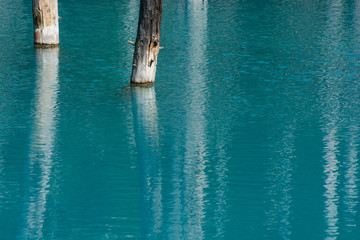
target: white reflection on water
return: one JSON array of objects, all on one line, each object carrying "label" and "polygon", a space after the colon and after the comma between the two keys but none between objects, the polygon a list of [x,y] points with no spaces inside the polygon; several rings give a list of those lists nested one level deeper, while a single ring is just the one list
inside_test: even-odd
[{"label": "white reflection on water", "polygon": [[268,230],[277,229],[281,239],[291,239],[292,232],[290,219],[291,215],[291,208],[293,200],[292,193],[293,186],[292,182],[293,160],[295,157],[295,149],[294,145],[295,139],[295,121],[287,123],[282,126],[283,132],[279,141],[274,141],[277,143],[272,147],[275,151],[275,159],[273,167],[270,170],[270,178],[271,184],[268,193],[272,202],[270,210],[266,212],[267,220],[266,224]]},{"label": "white reflection on water", "polygon": [[36,107],[29,157],[27,187],[27,192],[26,226],[24,230],[25,234],[28,238],[35,238],[39,239],[43,238],[43,225],[44,225],[47,200],[50,186],[51,175],[51,171],[53,164],[53,155],[56,125],[57,107],[58,79],[58,68],[59,62],[58,58],[59,48],[53,48],[51,49],[36,49],[37,67],[37,92]]},{"label": "white reflection on water", "polygon": [[217,239],[225,239],[225,225],[227,221],[227,186],[226,182],[227,176],[227,170],[228,172],[227,165],[228,159],[226,149],[226,143],[225,139],[227,138],[228,134],[228,129],[224,128],[218,128],[217,132],[218,131],[216,147],[218,154],[217,164],[215,166],[216,182],[217,186],[214,188],[216,189],[215,202],[216,209],[214,211],[215,237]]},{"label": "white reflection on water", "polygon": [[[359,223],[356,218],[358,217],[359,193],[358,187],[359,179],[358,177],[359,171],[358,149],[359,145],[359,125],[355,125],[359,123],[359,115],[357,111],[355,111],[355,107],[359,105],[358,101],[359,97],[359,91],[356,87],[352,93],[353,94],[346,94],[347,98],[345,101],[346,108],[350,110],[350,117],[348,126],[348,130],[347,139],[348,139],[347,150],[346,162],[344,163],[345,171],[345,181],[344,185],[345,191],[345,195],[343,201],[345,205],[345,223],[346,231],[351,232],[359,227]],[[352,43],[354,46],[359,45],[360,41],[360,1],[355,1],[353,11],[352,13],[354,17],[353,24],[354,30]],[[357,59],[355,63],[358,67],[359,65]]]},{"label": "white reflection on water", "polygon": [[206,69],[205,57],[207,37],[207,1],[191,0],[188,4],[189,37],[190,45],[189,53],[190,65],[188,69],[189,81],[185,84],[190,93],[186,96],[189,100],[189,105],[186,110],[185,117],[185,142],[184,167],[183,171],[184,177],[184,184],[186,187],[183,192],[184,196],[184,204],[183,209],[185,217],[187,221],[183,223],[185,238],[190,239],[204,239],[204,233],[203,226],[205,215],[205,198],[205,194],[204,190],[207,186],[207,177],[205,171],[206,139],[206,134],[205,130],[207,123],[206,119],[204,115],[206,110],[206,98],[205,93],[206,85],[205,80],[207,72]]},{"label": "white reflection on water", "polygon": [[[0,132],[0,207],[0,212],[4,205],[3,203],[2,205],[3,198],[6,196],[4,195],[6,191],[5,185],[4,174],[4,168],[5,166],[3,156],[4,156],[3,151],[3,144],[2,139],[6,139]],[[1,124],[0,126],[1,128]]]},{"label": "white reflection on water", "polygon": [[325,181],[324,188],[325,186],[325,191],[324,195],[326,199],[325,202],[325,207],[324,211],[327,224],[326,235],[327,233],[327,239],[335,239],[338,234],[338,206],[339,202],[338,187],[339,168],[338,166],[339,162],[337,158],[339,142],[337,136],[338,131],[336,123],[333,119],[328,119],[331,121],[327,123],[327,128],[324,129],[325,135],[323,139],[325,156],[324,157],[325,163],[324,167]]},{"label": "white reflection on water", "polygon": [[[172,167],[173,171],[171,180],[172,184],[171,200],[172,204],[169,216],[169,220],[168,239],[203,239],[204,235],[205,201],[207,184],[207,176],[205,172],[205,157],[207,153],[206,144],[206,131],[207,121],[205,116],[206,106],[206,86],[205,79],[207,74],[206,61],[207,23],[207,1],[195,0],[189,0],[184,6],[183,2],[179,2],[180,15],[187,14],[189,29],[188,54],[190,59],[188,69],[187,79],[185,80],[186,96],[187,102],[184,108],[185,113],[183,127],[184,125],[184,139],[180,136],[174,142],[174,151],[182,155],[183,153],[183,158],[175,157]],[[181,8],[185,6],[188,7],[183,12]]]},{"label": "white reflection on water", "polygon": [[[7,122],[4,121],[8,118],[2,117],[0,117],[0,214],[4,205],[2,201],[4,197],[5,198],[6,189],[5,180],[5,171],[4,173],[5,166],[5,162],[3,156],[5,156],[5,151],[4,146],[6,142],[7,136],[6,132],[9,132],[4,129],[8,126],[9,126]],[[6,114],[6,105],[4,104],[0,104],[0,111],[2,114]],[[4,92],[5,89],[1,89],[1,85],[0,87],[0,94],[2,95],[2,99],[0,100],[4,100],[4,99],[8,100]]]},{"label": "white reflection on water", "polygon": [[354,13],[354,26],[355,34],[354,34],[357,41],[359,44],[360,38],[360,1],[356,1],[355,3],[354,10],[353,15]]},{"label": "white reflection on water", "polygon": [[345,205],[345,210],[347,214],[345,221],[346,225],[350,227],[355,227],[358,225],[355,219],[357,212],[356,207],[358,204],[358,190],[357,183],[359,180],[357,176],[358,174],[358,149],[357,151],[359,138],[358,137],[359,128],[355,126],[351,126],[349,130],[349,135],[350,141],[349,139],[347,159],[345,163],[345,185],[344,183],[345,193],[344,199],[343,201]]},{"label": "white reflection on water", "polygon": [[355,1],[353,11],[352,13],[354,17],[353,19],[354,35],[353,33],[354,39],[354,44],[359,44],[360,40],[360,1]]},{"label": "white reflection on water", "polygon": [[324,215],[326,223],[326,227],[325,231],[326,239],[336,239],[339,233],[339,191],[338,187],[339,183],[339,162],[338,158],[339,150],[339,138],[338,140],[341,110],[340,93],[340,79],[334,75],[334,71],[342,71],[344,67],[342,59],[337,53],[336,48],[341,45],[343,26],[342,28],[343,1],[339,0],[330,0],[326,14],[327,19],[325,35],[330,44],[324,44],[324,53],[328,60],[323,67],[324,75],[322,85],[324,86],[320,92],[323,111],[323,129],[324,135],[323,139],[324,147],[324,171],[325,179],[324,186],[325,190]]},{"label": "white reflection on water", "polygon": [[159,153],[158,113],[156,101],[155,88],[153,87],[132,86],[131,91],[134,121],[136,145],[140,162],[142,187],[142,222],[142,236],[146,239],[153,238],[157,239],[162,229],[163,214],[162,191],[162,182],[161,165]]},{"label": "white reflection on water", "polygon": [[[120,16],[120,17],[124,22],[125,29],[125,33],[128,34],[127,39],[128,40],[135,42],[137,26],[138,15],[139,9],[139,1],[137,0],[128,0],[127,3],[127,8],[126,15],[124,16]],[[127,44],[125,48],[130,57],[134,53],[134,48],[130,45],[124,42],[124,44]],[[119,36],[120,39],[123,39],[124,36]],[[124,12],[120,10],[119,10],[119,12]]]}]

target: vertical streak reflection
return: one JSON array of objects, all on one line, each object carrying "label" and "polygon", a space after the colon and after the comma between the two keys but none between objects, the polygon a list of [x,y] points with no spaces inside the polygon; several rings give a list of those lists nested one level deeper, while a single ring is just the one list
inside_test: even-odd
[{"label": "vertical streak reflection", "polygon": [[[3,207],[6,204],[3,204],[3,199],[5,198],[6,188],[4,176],[4,169],[6,165],[3,156],[5,156],[4,152],[4,146],[6,142],[7,138],[7,131],[4,131],[5,127],[9,125],[5,121],[6,118],[2,117],[3,118],[0,118],[0,165],[0,214],[2,213]],[[0,86],[0,94],[2,95],[2,99],[0,100],[7,100],[3,102],[9,101],[6,97],[5,92],[4,94],[5,88],[3,90]],[[6,114],[6,104],[0,104],[0,111],[2,114]]]},{"label": "vertical streak reflection", "polygon": [[358,44],[360,40],[360,1],[356,1],[355,4],[353,13],[354,15],[354,22],[353,20],[354,27],[354,31],[355,43],[357,43]]},{"label": "vertical streak reflection", "polygon": [[338,46],[342,39],[343,28],[342,21],[343,7],[344,2],[341,0],[330,0],[327,12],[326,37],[327,41],[331,41],[324,44],[324,53],[327,57],[326,65],[324,67],[324,81],[322,85],[327,86],[321,89],[321,98],[323,111],[323,129],[324,135],[323,139],[324,147],[324,170],[325,180],[324,185],[325,191],[324,195],[325,199],[324,205],[324,214],[326,225],[325,234],[327,239],[336,239],[339,234],[339,195],[338,191],[339,177],[339,162],[338,157],[339,149],[339,143],[338,136],[340,119],[339,118],[341,106],[340,97],[340,88],[339,83],[340,79],[334,75],[334,68],[337,71],[344,67],[342,60],[337,50]]},{"label": "vertical streak reflection", "polygon": [[207,123],[205,116],[206,92],[206,85],[205,81],[206,73],[206,64],[204,60],[206,56],[207,28],[207,1],[197,0],[188,0],[189,37],[190,43],[189,53],[190,65],[188,68],[189,81],[186,86],[189,92],[187,96],[190,105],[186,106],[185,121],[185,144],[184,167],[183,171],[184,177],[184,183],[186,187],[184,191],[184,213],[187,221],[184,223],[185,239],[204,239],[203,221],[205,214],[205,194],[204,190],[207,186],[207,177],[205,172],[206,138],[205,128]]},{"label": "vertical streak reflection", "polygon": [[215,172],[217,177],[216,180],[217,188],[216,186],[215,204],[216,208],[214,213],[215,235],[215,239],[225,239],[225,226],[227,219],[227,214],[226,210],[227,204],[227,198],[226,194],[227,186],[226,181],[228,168],[227,170],[227,162],[228,160],[226,150],[226,142],[225,140],[228,135],[228,129],[218,129],[218,134],[217,139],[216,148],[218,152],[218,158],[217,163],[215,166]]},{"label": "vertical streak reflection", "polygon": [[[127,15],[122,17],[122,18],[124,22],[125,30],[126,35],[127,33],[127,37],[136,37],[137,23],[138,14],[139,8],[139,1],[135,0],[128,0],[127,7],[127,12],[126,10]],[[126,48],[127,50],[130,57],[132,53],[133,55],[133,48],[129,47]],[[121,40],[123,37],[123,36],[119,36]],[[136,39],[127,39],[133,41]]]},{"label": "vertical streak reflection", "polygon": [[142,237],[145,239],[158,239],[162,229],[163,206],[162,199],[162,182],[161,165],[159,151],[158,114],[157,110],[155,90],[155,87],[132,86],[131,91],[134,122],[136,143],[141,171],[142,193],[142,218],[143,222],[142,227]]},{"label": "vertical streak reflection", "polygon": [[291,183],[292,181],[292,171],[293,167],[292,161],[294,157],[294,130],[292,127],[289,132],[284,136],[284,148],[283,152],[284,156],[284,160],[281,172],[282,172],[283,181],[282,185],[282,194],[280,202],[281,207],[280,228],[280,236],[284,239],[291,239],[291,232],[292,234],[291,227],[290,218],[292,201],[292,197],[291,193],[292,187]]},{"label": "vertical streak reflection", "polygon": [[[1,214],[3,206],[4,206],[3,201],[3,200],[5,197],[6,190],[4,182],[4,171],[5,165],[3,157],[4,156],[3,151],[3,139],[7,139],[3,136],[5,135],[0,134],[0,214]],[[1,128],[1,124],[0,122],[0,126]]]},{"label": "vertical streak reflection", "polygon": [[58,83],[58,68],[59,60],[58,58],[59,48],[53,48],[51,49],[36,49],[37,67],[37,95],[35,116],[29,156],[27,187],[28,194],[26,214],[26,218],[25,237],[43,239],[43,229],[45,218],[47,199],[50,187],[51,171],[53,164],[53,157],[56,126]]},{"label": "vertical streak reflection", "polygon": [[334,121],[330,120],[330,122],[327,129],[324,130],[326,135],[324,136],[323,141],[325,145],[324,148],[325,155],[324,158],[325,162],[324,169],[325,177],[325,181],[324,188],[325,186],[325,191],[324,195],[326,199],[325,204],[325,217],[327,224],[326,235],[327,233],[327,239],[335,239],[338,234],[338,205],[339,197],[337,192],[339,171],[338,170],[338,165],[339,161],[337,160],[338,146],[339,142],[337,138],[337,134],[338,130],[336,126]]},{"label": "vertical streak reflection", "polygon": [[295,121],[293,121],[282,127],[284,130],[278,145],[274,147],[275,151],[279,153],[279,161],[276,161],[274,165],[274,169],[271,169],[271,181],[274,181],[269,190],[269,195],[272,195],[272,205],[270,211],[266,212],[267,218],[267,226],[268,230],[277,229],[281,239],[291,239],[292,232],[290,219],[291,215],[291,208],[293,200],[291,193],[293,188],[292,183],[293,160],[295,157],[294,153],[295,149],[294,145],[295,139]]},{"label": "vertical streak reflection", "polygon": [[355,126],[351,126],[349,130],[350,132],[350,139],[348,149],[348,158],[346,163],[345,182],[344,186],[345,190],[344,203],[346,207],[345,211],[349,214],[345,220],[347,227],[356,227],[357,225],[355,218],[357,214],[356,207],[358,203],[358,189],[357,184],[358,180],[357,176],[358,172],[358,149],[357,151],[358,145],[358,133],[359,129]]},{"label": "vertical streak reflection", "polygon": [[[357,116],[355,117],[350,117],[350,122],[348,128],[349,135],[347,134],[349,140],[347,149],[348,149],[345,165],[345,181],[344,185],[345,191],[345,195],[343,199],[343,202],[345,206],[345,230],[348,232],[353,232],[354,230],[359,228],[359,223],[356,218],[358,217],[359,192],[358,187],[359,178],[358,177],[359,162],[358,158],[359,136],[359,127],[355,124],[359,122],[358,117],[358,113],[354,111],[351,111],[349,115],[352,116]],[[360,1],[355,1],[352,14],[353,16],[353,34],[352,45],[355,46],[359,45],[360,39]],[[354,93],[350,94],[346,94],[349,98],[345,102],[347,109],[353,110],[353,106],[358,105],[359,93],[358,89],[354,88]],[[358,66],[360,64],[354,59],[356,65]]]},{"label": "vertical streak reflection", "polygon": [[358,1],[354,1],[352,11],[351,13],[353,17],[352,25],[353,29],[353,35],[352,33],[354,44],[356,44],[359,42],[360,38],[360,2]]},{"label": "vertical streak reflection", "polygon": [[188,78],[185,84],[186,94],[184,109],[185,112],[183,124],[184,133],[181,132],[176,138],[174,145],[174,151],[176,155],[172,165],[172,177],[171,181],[172,185],[171,200],[172,205],[169,217],[168,239],[204,239],[205,198],[206,196],[205,190],[207,187],[207,176],[205,172],[205,157],[207,153],[206,140],[206,127],[207,123],[205,115],[206,93],[206,86],[205,79],[207,74],[206,61],[207,23],[207,0],[186,0],[178,2],[179,6],[177,11],[179,16],[185,14],[185,23],[188,23],[188,35],[186,60],[188,60],[187,73]]}]

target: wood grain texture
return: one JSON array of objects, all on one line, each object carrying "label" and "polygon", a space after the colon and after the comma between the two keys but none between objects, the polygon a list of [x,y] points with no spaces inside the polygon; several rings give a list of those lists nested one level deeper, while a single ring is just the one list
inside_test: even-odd
[{"label": "wood grain texture", "polygon": [[34,44],[37,45],[51,46],[55,46],[59,45],[59,40],[58,7],[58,0],[33,0],[33,12],[34,34]]},{"label": "wood grain texture", "polygon": [[157,60],[160,44],[160,32],[162,12],[162,8],[163,0],[141,0],[140,5],[138,28],[134,54],[132,71],[131,80],[132,83],[142,84],[147,83],[153,83],[155,79]]}]

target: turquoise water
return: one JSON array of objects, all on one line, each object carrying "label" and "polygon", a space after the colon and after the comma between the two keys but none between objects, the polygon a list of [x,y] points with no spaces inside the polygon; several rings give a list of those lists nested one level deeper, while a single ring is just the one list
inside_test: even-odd
[{"label": "turquoise water", "polygon": [[61,49],[33,49],[31,2],[23,0],[0,0],[0,239],[302,239],[360,239],[359,167],[360,111],[360,2],[354,0],[272,1],[250,0],[164,0],[162,31],[162,44],[165,48],[160,52],[155,86],[149,88],[129,87],[133,48],[126,40],[135,40],[139,4],[137,0],[59,1]]}]

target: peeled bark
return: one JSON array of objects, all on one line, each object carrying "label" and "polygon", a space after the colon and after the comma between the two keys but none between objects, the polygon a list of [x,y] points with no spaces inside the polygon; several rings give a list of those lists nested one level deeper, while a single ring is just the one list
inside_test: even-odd
[{"label": "peeled bark", "polygon": [[34,34],[34,42],[35,46],[42,46],[46,47],[50,46],[55,46],[59,45],[59,40],[58,7],[58,0],[33,0],[33,12]]},{"label": "peeled bark", "polygon": [[139,19],[137,36],[135,46],[131,79],[132,83],[140,84],[153,83],[155,80],[156,69],[157,63],[157,59],[160,48],[160,31],[162,11],[162,4],[163,0],[141,0],[140,5]]}]

